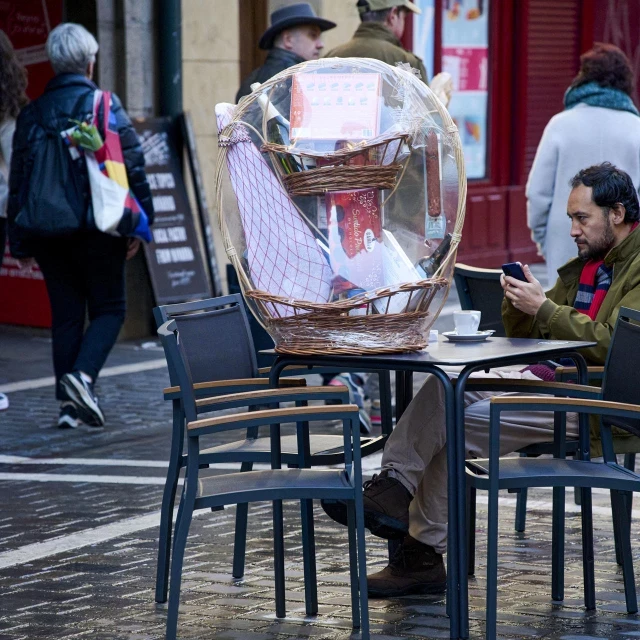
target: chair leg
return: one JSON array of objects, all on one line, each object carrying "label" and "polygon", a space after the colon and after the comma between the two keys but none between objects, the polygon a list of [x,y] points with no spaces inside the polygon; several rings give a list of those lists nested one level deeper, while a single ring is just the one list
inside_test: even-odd
[{"label": "chair leg", "polygon": [[347,501],[347,520],[348,530],[349,552],[350,583],[352,612],[352,625],[354,629],[359,629],[361,622],[360,610],[358,557],[355,509],[353,501]]},{"label": "chair leg", "polygon": [[[636,453],[629,453],[625,454],[624,461],[624,467],[630,470],[635,471],[636,461]],[[631,525],[632,515],[633,497],[633,493],[633,491],[625,492],[626,498],[626,504],[628,516],[629,528]]]},{"label": "chair leg", "polygon": [[596,609],[595,592],[594,559],[593,538],[592,497],[591,489],[587,488],[581,488],[581,509],[582,531],[583,560],[584,592],[585,606],[587,610],[592,610]]},{"label": "chair leg", "polygon": [[390,371],[381,371],[379,374],[379,384],[381,408],[381,430],[384,435],[390,435],[393,429],[392,403]]},{"label": "chair leg", "polygon": [[553,494],[552,533],[552,600],[561,602],[564,598],[564,570],[565,524],[565,491],[564,487],[553,487]]},{"label": "chair leg", "polygon": [[[611,501],[613,516],[613,525],[614,543],[616,563],[620,566],[622,566],[623,562],[622,546],[621,541],[621,533],[619,527],[620,519],[616,516],[614,504],[615,500],[616,500],[614,496],[615,491],[613,490],[610,492],[611,496]],[[626,505],[626,499],[625,502]]]},{"label": "chair leg", "polygon": [[628,519],[628,512],[626,506],[628,492],[612,490],[611,494],[613,517],[619,533],[620,552],[621,550],[626,603],[628,614],[636,613],[638,610],[631,545],[630,538],[630,523]]},{"label": "chair leg", "polygon": [[360,597],[360,620],[361,640],[369,640],[370,636],[369,620],[368,599],[367,571],[366,562],[365,536],[362,497],[362,493],[357,491],[355,501],[355,513],[362,517],[356,518],[356,527],[358,554],[359,587]]},{"label": "chair leg", "polygon": [[274,565],[275,587],[276,618],[286,618],[286,613],[285,579],[284,558],[284,537],[283,514],[283,505],[282,500],[277,500],[273,502],[273,524],[274,546]]},{"label": "chair leg", "polygon": [[475,575],[475,562],[476,540],[476,511],[477,507],[476,500],[476,488],[468,484],[467,487],[467,521],[468,525],[467,532],[467,536],[468,560],[467,564],[468,568],[467,573],[469,577]]},{"label": "chair leg", "polygon": [[489,492],[488,508],[487,553],[487,579],[486,614],[486,625],[485,634],[486,640],[496,640],[497,628],[497,579],[498,557],[498,490]]},{"label": "chair leg", "polygon": [[305,611],[308,616],[312,616],[317,615],[318,610],[317,580],[315,538],[313,511],[313,500],[301,500],[301,530],[303,542],[303,563],[305,590]]},{"label": "chair leg", "polygon": [[[173,512],[182,459],[182,446],[181,435],[180,442],[176,442],[177,438],[173,437],[168,471],[163,493],[160,520],[156,576],[155,601],[159,603],[167,602],[169,572],[171,553],[171,543],[173,523]],[[179,419],[183,420],[181,414]]]},{"label": "chair leg", "polygon": [[166,635],[166,640],[176,640],[182,569],[185,549],[193,511],[193,506],[192,504],[185,508],[184,505],[184,492],[180,507],[183,513],[179,513],[176,529],[172,556],[171,571],[171,590],[169,596]]},{"label": "chair leg", "polygon": [[[516,532],[525,532],[526,520],[527,496],[528,493],[526,488],[522,488],[517,494],[516,501],[515,523],[514,527]],[[525,454],[521,453],[519,457],[529,457]]]},{"label": "chair leg", "polygon": [[[234,542],[234,551],[232,571],[232,576],[238,580],[244,576],[246,549],[247,523],[248,521],[248,503],[237,504],[236,511],[236,518]],[[251,471],[253,467],[253,462],[245,462],[241,464],[241,472]]]}]

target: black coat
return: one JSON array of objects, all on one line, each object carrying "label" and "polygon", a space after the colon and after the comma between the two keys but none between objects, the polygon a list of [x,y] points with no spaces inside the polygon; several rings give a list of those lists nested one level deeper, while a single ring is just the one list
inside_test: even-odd
[{"label": "black coat", "polygon": [[236,96],[236,104],[243,97],[251,93],[251,84],[256,82],[262,83],[278,73],[295,65],[305,61],[303,58],[292,52],[276,47],[269,50],[264,64],[253,71],[250,74],[242,83],[240,88]]},{"label": "black coat", "polygon": [[[82,75],[64,73],[56,76],[48,83],[42,96],[22,109],[17,119],[13,143],[7,213],[10,246],[12,255],[17,258],[31,257],[30,238],[12,223],[23,205],[19,198],[28,185],[30,150],[34,143],[45,136],[45,132],[37,122],[35,109],[39,108],[42,117],[52,128],[62,131],[74,125],[70,120],[85,120],[92,114],[94,93],[98,86]],[[112,112],[115,117],[122,148],[128,180],[131,189],[149,218],[149,223],[153,222],[154,212],[151,194],[144,169],[144,153],[130,119],[117,96],[112,94]],[[88,175],[85,168],[81,177],[85,199],[88,208],[91,202]]]}]

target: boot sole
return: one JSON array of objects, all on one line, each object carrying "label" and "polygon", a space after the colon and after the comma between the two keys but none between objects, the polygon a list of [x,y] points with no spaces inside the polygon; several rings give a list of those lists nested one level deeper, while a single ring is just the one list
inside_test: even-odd
[{"label": "boot sole", "polygon": [[104,415],[95,401],[90,396],[82,384],[73,376],[67,374],[61,378],[60,383],[70,399],[76,406],[80,420],[89,426],[94,426],[99,427],[104,426],[105,422]]},{"label": "boot sole", "polygon": [[[408,534],[408,525],[397,519],[378,512],[364,509],[364,526],[374,535],[381,538],[389,540],[402,539]],[[347,507],[345,503],[340,501],[328,501],[322,500],[321,505],[326,514],[333,520],[344,526],[348,525],[347,512]]]},{"label": "boot sole", "polygon": [[400,589],[377,589],[368,587],[368,596],[371,598],[393,598],[411,595],[430,595],[446,593],[446,582],[444,583],[428,583],[416,584]]}]

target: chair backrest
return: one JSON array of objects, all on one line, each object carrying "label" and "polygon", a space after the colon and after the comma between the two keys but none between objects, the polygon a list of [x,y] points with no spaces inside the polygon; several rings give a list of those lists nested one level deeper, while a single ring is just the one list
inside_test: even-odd
[{"label": "chair backrest", "polygon": [[477,310],[481,312],[480,330],[494,330],[496,336],[506,336],[505,330],[502,322],[501,307],[504,294],[500,281],[501,270],[495,269],[483,269],[457,263],[454,270],[454,278],[462,310]]},{"label": "chair backrest", "polygon": [[[249,327],[248,320],[241,296],[236,294],[217,298],[179,304],[159,306],[154,309],[154,317],[158,328],[169,320],[174,320],[180,335],[180,343],[188,362],[194,382],[199,382],[256,377],[258,373],[254,347]],[[169,370],[172,385],[179,384],[174,372],[170,366]]]},{"label": "chair backrest", "polygon": [[[640,370],[640,311],[621,307],[613,334],[606,361],[602,387],[602,396],[604,400],[640,405],[640,387],[635,376]],[[603,417],[603,423],[608,426],[617,426],[640,437],[640,419],[613,417]]]},{"label": "chair backrest", "polygon": [[192,376],[188,357],[179,337],[175,320],[171,319],[162,324],[158,329],[158,335],[161,340],[172,382],[181,388],[182,404],[185,418],[187,423],[197,420],[197,409],[195,393],[193,387],[194,380]]}]

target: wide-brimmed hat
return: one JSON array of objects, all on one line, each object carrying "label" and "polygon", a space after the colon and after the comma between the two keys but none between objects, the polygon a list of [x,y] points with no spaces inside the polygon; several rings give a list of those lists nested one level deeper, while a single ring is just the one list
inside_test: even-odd
[{"label": "wide-brimmed hat", "polygon": [[372,11],[379,11],[396,7],[403,7],[417,14],[421,14],[421,9],[415,4],[409,0],[360,0],[358,3],[358,10],[360,14]]},{"label": "wide-brimmed hat", "polygon": [[271,25],[264,33],[259,40],[259,47],[262,49],[268,49],[272,48],[275,37],[282,31],[288,28],[300,25],[309,24],[318,26],[322,32],[336,27],[336,23],[318,17],[309,3],[299,3],[282,7],[272,13],[270,17]]}]

